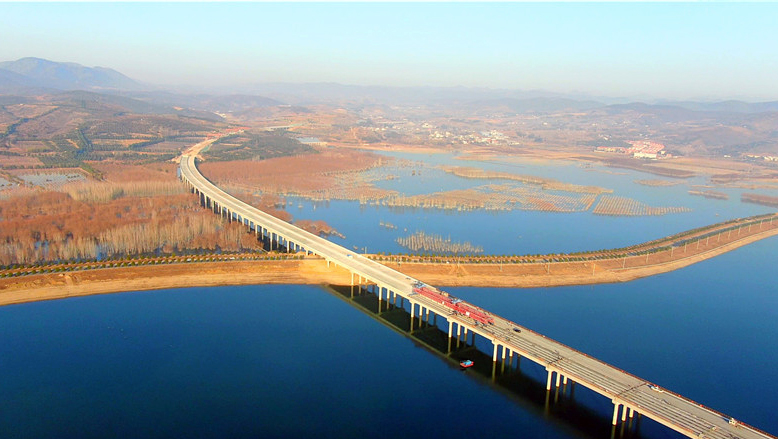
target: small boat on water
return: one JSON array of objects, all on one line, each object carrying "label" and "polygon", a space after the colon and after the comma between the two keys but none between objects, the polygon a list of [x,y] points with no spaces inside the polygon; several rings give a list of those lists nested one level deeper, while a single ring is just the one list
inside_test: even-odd
[{"label": "small boat on water", "polygon": [[460,363],[460,367],[464,368],[468,368],[473,366],[474,364],[472,360],[461,360]]}]

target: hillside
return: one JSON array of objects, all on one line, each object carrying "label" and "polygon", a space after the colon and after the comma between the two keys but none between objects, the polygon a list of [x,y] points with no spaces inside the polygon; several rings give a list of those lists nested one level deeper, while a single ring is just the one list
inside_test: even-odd
[{"label": "hillside", "polygon": [[0,92],[5,92],[22,87],[42,89],[69,90],[139,90],[146,87],[134,80],[110,68],[98,67],[87,67],[74,63],[56,62],[38,58],[28,57],[13,61],[0,62]]}]

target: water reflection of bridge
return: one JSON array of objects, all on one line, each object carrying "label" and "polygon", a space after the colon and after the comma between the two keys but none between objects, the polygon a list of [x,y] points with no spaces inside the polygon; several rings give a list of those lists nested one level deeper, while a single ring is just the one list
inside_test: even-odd
[{"label": "water reflection of bridge", "polygon": [[[289,251],[301,251],[321,257],[331,264],[351,272],[352,284],[370,288],[377,299],[376,305],[385,304],[408,310],[408,330],[412,332],[414,323],[437,323],[438,316],[447,323],[446,344],[461,344],[464,339],[476,346],[485,342],[492,347],[491,360],[479,350],[468,351],[468,356],[482,355],[477,362],[479,371],[489,373],[496,378],[499,367],[501,375],[506,363],[511,371],[524,357],[546,370],[546,392],[574,387],[573,382],[607,398],[613,403],[612,425],[632,425],[636,415],[643,415],[682,434],[692,438],[764,438],[772,436],[601,361],[494,314],[494,324],[483,325],[469,317],[455,313],[449,308],[427,297],[413,292],[414,280],[397,271],[274,217],[239,200],[218,188],[200,174],[196,167],[194,154],[188,153],[180,157],[180,177],[198,197],[201,204],[228,219],[242,223],[260,239],[267,240],[272,248],[284,247]],[[195,146],[192,151],[208,145],[211,140]]]},{"label": "water reflection of bridge", "polygon": [[538,416],[550,417],[564,425],[570,426],[578,432],[594,438],[615,437],[626,439],[646,437],[641,433],[644,423],[640,417],[633,417],[619,427],[612,426],[605,412],[598,411],[587,404],[597,395],[585,388],[577,389],[572,380],[548,392],[541,380],[545,370],[533,362],[521,362],[519,357],[493,362],[489,355],[480,350],[480,342],[487,341],[470,335],[466,340],[463,334],[449,338],[446,332],[447,321],[433,314],[428,320],[411,316],[407,302],[401,298],[396,304],[380,299],[368,287],[356,285],[352,286],[326,286],[325,290],[387,327],[411,340],[443,360],[452,368],[461,369],[458,362],[463,359],[474,360],[474,366],[466,371],[468,376],[506,395],[525,410]]}]

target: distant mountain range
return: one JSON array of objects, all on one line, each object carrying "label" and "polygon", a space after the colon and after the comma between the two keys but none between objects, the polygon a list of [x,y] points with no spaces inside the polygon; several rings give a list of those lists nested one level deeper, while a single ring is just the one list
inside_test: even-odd
[{"label": "distant mountain range", "polygon": [[651,103],[640,103],[621,98],[596,97],[540,91],[530,91],[465,87],[409,87],[345,85],[334,83],[262,83],[248,86],[212,88],[207,91],[212,94],[203,94],[203,90],[193,89],[188,93],[172,92],[159,87],[138,82],[113,69],[101,67],[86,67],[79,64],[58,62],[29,57],[13,61],[0,62],[0,95],[36,95],[78,90],[121,95],[141,100],[153,105],[178,106],[216,112],[243,111],[252,108],[275,106],[283,103],[300,105],[321,104],[349,105],[358,107],[375,104],[426,105],[450,108],[518,113],[540,113],[598,111],[612,113],[635,111],[676,119],[701,116],[695,113],[720,113],[741,114],[778,112],[778,101],[755,103],[731,100],[718,102],[658,101]]},{"label": "distant mountain range", "polygon": [[[126,98],[122,103],[127,104],[137,112],[143,113],[160,111],[164,107],[182,106],[195,109],[221,112],[238,111],[253,108],[279,105],[283,102],[261,96],[231,94],[223,96],[215,96],[203,94],[181,94],[160,90],[160,87],[140,83],[113,69],[101,67],[86,67],[79,64],[56,62],[38,58],[27,57],[14,61],[0,62],[0,95],[16,95],[27,96],[82,91],[112,95],[120,95]],[[119,97],[110,98],[105,96],[106,102],[118,102]]]},{"label": "distant mountain range", "polygon": [[43,59],[30,57],[12,61],[0,62],[0,92],[47,90],[89,90],[93,91],[106,90],[140,90],[150,88],[110,68],[98,67],[86,67],[79,64],[55,62]]}]

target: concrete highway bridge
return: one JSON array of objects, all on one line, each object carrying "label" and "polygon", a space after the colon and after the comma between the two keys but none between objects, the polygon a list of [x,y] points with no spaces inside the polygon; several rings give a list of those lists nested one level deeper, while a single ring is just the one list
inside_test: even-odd
[{"label": "concrete highway bridge", "polygon": [[430,315],[442,317],[447,321],[449,341],[456,335],[456,341],[479,335],[492,343],[492,362],[513,365],[523,357],[544,367],[547,372],[546,391],[572,381],[603,396],[613,403],[613,426],[639,415],[647,417],[690,438],[769,438],[773,436],[615,367],[501,317],[488,313],[494,320],[494,324],[482,324],[412,290],[417,281],[406,275],[270,215],[241,201],[221,190],[201,175],[196,166],[197,146],[180,157],[180,178],[199,198],[202,205],[231,220],[241,222],[259,237],[270,241],[271,248],[282,246],[291,251],[301,251],[318,256],[350,272],[353,284],[369,285],[380,299],[389,303],[406,302],[410,304],[411,326],[415,317],[429,322]]}]

